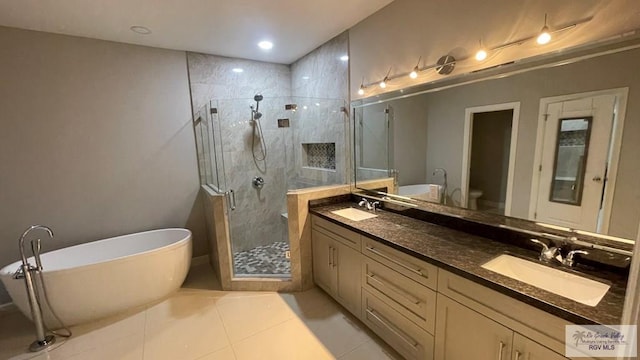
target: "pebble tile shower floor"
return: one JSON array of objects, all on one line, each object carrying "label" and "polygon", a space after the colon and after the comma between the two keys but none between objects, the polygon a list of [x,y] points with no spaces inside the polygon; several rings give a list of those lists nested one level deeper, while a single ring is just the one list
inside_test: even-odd
[{"label": "pebble tile shower floor", "polygon": [[235,275],[290,275],[291,271],[291,267],[290,260],[286,258],[285,254],[289,249],[289,243],[279,241],[269,245],[259,246],[250,250],[239,252],[234,254],[234,265]]}]

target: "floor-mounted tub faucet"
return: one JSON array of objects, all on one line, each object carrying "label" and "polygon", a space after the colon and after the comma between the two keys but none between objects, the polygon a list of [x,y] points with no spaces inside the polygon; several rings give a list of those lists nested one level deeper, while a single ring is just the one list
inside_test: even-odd
[{"label": "floor-mounted tub faucet", "polygon": [[443,186],[442,197],[442,203],[446,205],[447,201],[447,173],[445,169],[443,168],[435,168],[433,172],[433,177],[434,175],[435,177],[438,172],[442,172],[443,176],[443,181],[442,188]]},{"label": "floor-mounted tub faucet", "polygon": [[35,267],[28,263],[25,253],[24,244],[25,239],[30,232],[34,230],[45,230],[48,234],[50,238],[53,238],[53,232],[49,227],[41,225],[33,225],[26,230],[19,239],[19,245],[22,263],[20,270],[14,276],[15,278],[24,277],[32,316],[36,329],[36,333],[37,339],[30,345],[29,350],[33,352],[41,351],[55,343],[55,335],[46,335],[42,312],[39,300],[36,294],[35,286],[31,272],[38,272],[42,270],[42,264],[40,258],[40,238],[35,241],[31,240],[31,246],[36,264]]}]

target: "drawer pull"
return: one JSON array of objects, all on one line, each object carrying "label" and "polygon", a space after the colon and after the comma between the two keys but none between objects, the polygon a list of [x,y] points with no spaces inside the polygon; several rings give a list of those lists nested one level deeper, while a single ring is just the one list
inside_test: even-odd
[{"label": "drawer pull", "polygon": [[387,328],[393,333],[416,350],[419,344],[408,336],[404,334],[394,326],[387,321],[381,316],[375,313],[374,309],[367,308],[366,310],[367,314],[371,315],[374,319],[382,325]]},{"label": "drawer pull", "polygon": [[514,360],[520,360],[521,354],[520,352],[516,350],[515,352],[515,356]]},{"label": "drawer pull", "polygon": [[414,304],[419,304],[420,302],[421,301],[408,293],[393,285],[384,281],[378,276],[367,274],[367,277],[371,280],[377,283],[383,287],[387,288],[406,299],[410,302]]},{"label": "drawer pull", "polygon": [[371,252],[394,263],[399,266],[400,266],[421,276],[425,276],[420,269],[416,269],[406,265],[400,261],[393,258],[388,255],[387,255],[373,247],[367,246],[366,249]]},{"label": "drawer pull", "polygon": [[499,345],[498,360],[502,360],[503,358],[503,354],[505,346],[505,343],[501,341],[500,340]]}]

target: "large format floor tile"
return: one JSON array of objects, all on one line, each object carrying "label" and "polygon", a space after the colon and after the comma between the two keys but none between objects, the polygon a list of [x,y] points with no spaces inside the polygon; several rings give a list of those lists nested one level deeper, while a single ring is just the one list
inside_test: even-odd
[{"label": "large format floor tile", "polygon": [[283,360],[312,359],[316,360],[331,359],[335,359],[332,355],[305,325],[298,318],[293,318],[269,329],[261,332],[248,338],[233,344],[234,351],[238,360],[246,360],[279,359]]},{"label": "large format floor tile", "polygon": [[199,360],[296,359],[396,360],[401,358],[387,347],[361,323],[320,289],[313,289],[302,293],[284,294],[269,292],[225,292],[220,290],[207,264],[193,268],[182,289],[168,298],[109,318],[73,327],[73,335],[70,339],[59,338],[57,343],[47,351],[36,353],[24,352],[35,337],[33,324],[19,312],[3,311],[0,315],[0,359],[21,360]]},{"label": "large format floor tile", "polygon": [[195,359],[224,348],[230,345],[215,302],[216,298],[190,293],[179,293],[165,301],[148,309],[145,329],[144,346],[144,359],[154,360]]}]

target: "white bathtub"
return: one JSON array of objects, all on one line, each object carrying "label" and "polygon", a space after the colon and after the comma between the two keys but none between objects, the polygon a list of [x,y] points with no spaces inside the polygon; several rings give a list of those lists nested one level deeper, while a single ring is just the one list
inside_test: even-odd
[{"label": "white bathtub", "polygon": [[[192,252],[191,232],[186,229],[161,229],[116,237],[74,246],[42,254],[43,276],[50,303],[56,313],[67,326],[88,322],[163,298],[178,289],[183,282],[189,269]],[[0,269],[0,277],[14,303],[27,317],[32,318],[26,294],[24,279],[13,279],[13,275],[22,262],[18,261]],[[58,322],[54,320],[47,307],[43,304],[43,313],[46,324],[51,328],[60,328]],[[35,266],[35,261],[30,257],[29,262]]]},{"label": "white bathtub", "polygon": [[400,195],[422,200],[433,202],[442,202],[442,193],[443,189],[441,185],[431,184],[415,184],[413,185],[409,185],[399,186],[398,191],[398,195]]}]

